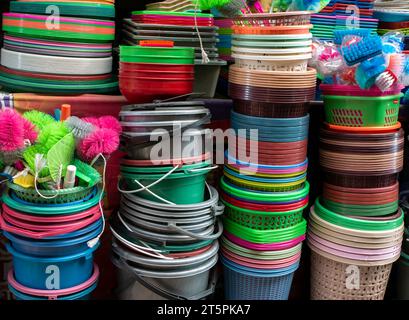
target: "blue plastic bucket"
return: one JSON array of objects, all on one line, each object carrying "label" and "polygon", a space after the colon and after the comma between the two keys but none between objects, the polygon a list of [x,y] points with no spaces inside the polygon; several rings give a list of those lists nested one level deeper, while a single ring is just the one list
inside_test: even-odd
[{"label": "blue plastic bucket", "polygon": [[245,267],[235,263],[221,256],[224,272],[224,282],[225,300],[288,300],[294,273],[298,268],[299,262],[289,267],[272,270],[264,270]]},{"label": "blue plastic bucket", "polygon": [[[13,257],[14,273],[16,281],[24,286],[35,289],[64,289],[76,286],[84,282],[90,278],[93,272],[93,253],[99,247],[99,243],[92,248],[88,248],[84,251],[73,255],[58,257],[37,257],[24,254],[17,251],[9,244],[6,245],[8,251]],[[50,286],[52,284],[58,287]]]},{"label": "blue plastic bucket", "polygon": [[102,218],[85,228],[66,234],[39,240],[29,238],[21,236],[4,231],[3,233],[5,237],[9,239],[13,248],[23,254],[41,257],[59,257],[77,254],[85,251],[88,249],[87,242],[97,237],[102,230]]},{"label": "blue plastic bucket", "polygon": [[[77,293],[65,296],[59,297],[55,300],[89,300],[91,297],[92,292],[96,289],[96,288],[98,284],[97,282],[90,287],[84,290]],[[9,285],[8,287],[11,293],[15,296],[16,300],[50,300],[46,297],[42,297],[29,295],[24,293],[20,292],[11,286]]]}]

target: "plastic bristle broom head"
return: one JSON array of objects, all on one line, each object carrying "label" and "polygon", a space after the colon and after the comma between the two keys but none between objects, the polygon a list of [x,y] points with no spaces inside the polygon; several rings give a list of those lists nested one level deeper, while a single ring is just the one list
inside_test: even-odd
[{"label": "plastic bristle broom head", "polygon": [[19,150],[24,147],[24,129],[23,120],[18,113],[11,109],[7,108],[8,109],[0,110],[0,152],[11,152]]},{"label": "plastic bristle broom head", "polygon": [[81,180],[88,186],[94,186],[101,181],[101,176],[99,172],[94,168],[88,164],[79,160],[79,159],[75,158],[73,164],[77,168],[76,172],[76,176]]},{"label": "plastic bristle broom head", "polygon": [[340,45],[343,43],[343,40],[345,36],[357,36],[362,38],[370,36],[371,32],[371,30],[369,29],[349,29],[345,30],[334,30],[334,40],[335,44]]},{"label": "plastic bristle broom head", "polygon": [[38,131],[40,131],[46,126],[57,121],[50,115],[36,110],[32,110],[27,112],[23,114],[23,117],[35,125]]},{"label": "plastic bristle broom head", "polygon": [[42,145],[45,149],[47,152],[58,142],[63,138],[70,132],[68,128],[64,123],[60,122],[54,122],[44,127],[38,137],[38,143]]},{"label": "plastic bristle broom head", "polygon": [[341,48],[344,59],[348,66],[354,65],[371,58],[382,54],[382,42],[381,37],[377,36],[370,36],[348,46],[344,46]]}]

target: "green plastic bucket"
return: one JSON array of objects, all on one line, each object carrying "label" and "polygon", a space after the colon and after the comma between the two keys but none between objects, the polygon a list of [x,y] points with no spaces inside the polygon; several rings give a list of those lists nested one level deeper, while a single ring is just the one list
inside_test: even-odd
[{"label": "green plastic bucket", "polygon": [[200,164],[191,165],[182,167],[182,171],[175,171],[159,182],[153,185],[156,182],[169,172],[172,167],[161,167],[163,172],[152,173],[153,167],[143,167],[141,172],[133,173],[125,171],[120,171],[126,186],[126,191],[138,190],[142,188],[137,182],[141,183],[144,186],[152,185],[149,189],[152,193],[145,190],[137,192],[138,196],[148,200],[159,202],[165,202],[159,198],[175,204],[192,204],[204,201],[205,191],[206,175],[210,172],[211,168],[208,161]]},{"label": "green plastic bucket", "polygon": [[398,116],[400,105],[400,99],[403,95],[402,93],[388,96],[372,97],[323,95],[326,122],[335,125],[361,127],[375,127],[392,126],[396,124],[398,120]]}]

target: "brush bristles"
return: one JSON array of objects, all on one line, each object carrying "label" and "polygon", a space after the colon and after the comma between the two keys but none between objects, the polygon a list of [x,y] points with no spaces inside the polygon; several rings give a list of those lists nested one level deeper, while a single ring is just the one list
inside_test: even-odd
[{"label": "brush bristles", "polygon": [[5,109],[0,112],[0,152],[11,152],[19,150],[24,148],[24,130],[23,119],[18,113],[11,109]]},{"label": "brush bristles", "polygon": [[56,121],[53,117],[48,114],[36,110],[32,110],[27,112],[23,114],[23,117],[29,121],[33,124],[34,124],[38,131],[40,131],[46,126],[52,123],[56,122]]},{"label": "brush bristles", "polygon": [[393,74],[389,71],[389,70],[385,72],[378,76],[375,82],[376,86],[383,92],[387,91],[388,90],[395,84],[397,80],[395,75]]},{"label": "brush bristles", "polygon": [[70,116],[65,122],[66,125],[71,131],[75,138],[77,142],[83,139],[92,133],[96,129],[95,126],[75,116]]},{"label": "brush bristles", "polygon": [[108,155],[112,153],[118,149],[119,143],[119,137],[118,133],[111,129],[98,129],[89,136],[82,140],[77,147],[78,154],[82,159],[86,161],[90,161],[94,159],[98,154]]}]

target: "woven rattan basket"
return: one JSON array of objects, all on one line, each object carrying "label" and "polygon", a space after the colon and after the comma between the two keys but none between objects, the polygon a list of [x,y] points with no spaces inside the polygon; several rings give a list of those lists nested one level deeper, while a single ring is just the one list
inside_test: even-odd
[{"label": "woven rattan basket", "polygon": [[351,274],[346,271],[350,264],[339,262],[325,257],[311,250],[311,300],[383,300],[391,271],[392,263],[388,263],[383,265],[373,266],[357,266],[359,269],[359,288],[352,289],[348,289],[346,284]]}]

